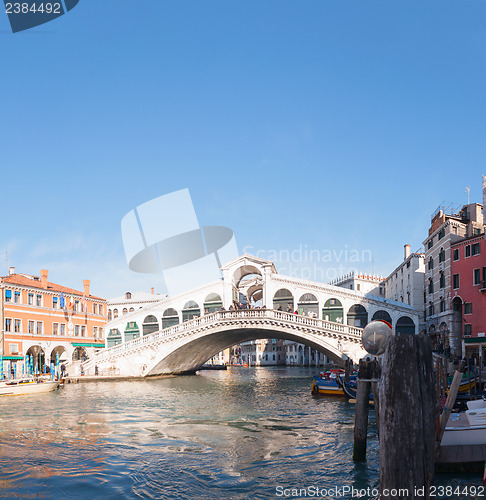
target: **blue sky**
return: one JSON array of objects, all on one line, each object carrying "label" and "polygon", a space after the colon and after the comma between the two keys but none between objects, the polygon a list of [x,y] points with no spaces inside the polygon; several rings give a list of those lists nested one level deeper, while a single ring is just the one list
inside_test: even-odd
[{"label": "blue sky", "polygon": [[[137,289],[165,291],[159,276],[137,275],[126,268],[120,229],[121,218],[136,206],[156,196],[189,187],[200,223],[232,227],[240,250],[250,247],[265,254],[302,248],[319,251],[357,250],[367,257],[358,262],[318,263],[318,267],[349,268],[386,275],[401,261],[405,242],[417,250],[426,236],[431,214],[443,200],[466,203],[465,186],[471,186],[471,201],[482,202],[481,175],[486,174],[485,115],[485,2],[481,0],[408,1],[318,0],[295,1],[82,0],[70,13],[38,28],[12,35],[6,15],[0,16],[0,43],[2,47],[0,150],[3,207],[0,270],[5,275],[8,263],[21,272],[37,274],[42,267],[50,270],[50,280],[82,289],[82,279],[92,279],[92,292],[107,298]],[[296,275],[309,263],[290,262]]]}]

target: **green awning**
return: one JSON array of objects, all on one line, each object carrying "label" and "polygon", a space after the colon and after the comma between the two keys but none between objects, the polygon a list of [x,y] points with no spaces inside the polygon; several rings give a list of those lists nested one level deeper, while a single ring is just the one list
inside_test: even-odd
[{"label": "green awning", "polygon": [[72,346],[75,347],[93,347],[104,348],[106,344],[102,343],[72,343]]},{"label": "green awning", "polygon": [[465,340],[465,344],[467,344],[486,343],[486,337],[471,337],[463,339]]},{"label": "green awning", "polygon": [[11,355],[13,356],[0,356],[0,360],[22,360],[25,358],[22,356],[15,356]]}]

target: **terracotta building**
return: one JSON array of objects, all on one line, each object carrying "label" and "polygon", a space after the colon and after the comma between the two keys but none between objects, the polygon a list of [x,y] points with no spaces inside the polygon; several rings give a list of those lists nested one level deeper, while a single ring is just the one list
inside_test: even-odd
[{"label": "terracotta building", "polygon": [[4,374],[22,373],[23,361],[27,355],[32,356],[38,371],[44,371],[46,366],[56,362],[56,355],[59,355],[60,362],[69,365],[79,360],[91,357],[96,350],[104,347],[104,326],[106,322],[106,299],[90,295],[90,280],[83,280],[84,291],[80,291],[49,282],[47,270],[41,270],[40,277],[15,272],[15,268],[10,268],[10,275],[0,278],[1,304],[1,351]]}]

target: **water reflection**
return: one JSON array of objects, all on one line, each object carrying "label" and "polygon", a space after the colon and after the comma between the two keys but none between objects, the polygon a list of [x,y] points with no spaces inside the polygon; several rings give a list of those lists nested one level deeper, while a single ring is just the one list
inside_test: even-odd
[{"label": "water reflection", "polygon": [[276,485],[300,487],[315,485],[321,488],[347,484],[376,485],[378,465],[376,435],[373,425],[369,445],[369,462],[355,467],[351,460],[354,407],[343,400],[314,398],[309,394],[313,369],[285,368],[235,369],[226,371],[204,372],[200,375],[144,381],[68,385],[59,392],[0,400],[2,425],[0,429],[0,486],[5,496],[34,495],[52,498],[62,495],[68,498],[232,498],[237,499],[275,497]]}]

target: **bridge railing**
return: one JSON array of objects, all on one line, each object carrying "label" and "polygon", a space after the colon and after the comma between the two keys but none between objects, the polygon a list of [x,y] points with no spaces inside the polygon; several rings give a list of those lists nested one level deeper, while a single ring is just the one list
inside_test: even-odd
[{"label": "bridge railing", "polygon": [[244,310],[223,310],[201,316],[179,324],[149,334],[118,345],[107,348],[100,352],[93,358],[85,363],[86,368],[95,363],[113,355],[137,348],[141,346],[157,342],[164,338],[179,335],[186,332],[209,324],[230,322],[236,319],[272,319],[290,324],[301,324],[306,326],[340,334],[345,335],[357,341],[361,340],[362,329],[340,323],[332,322],[303,315],[270,309],[248,309]]}]

